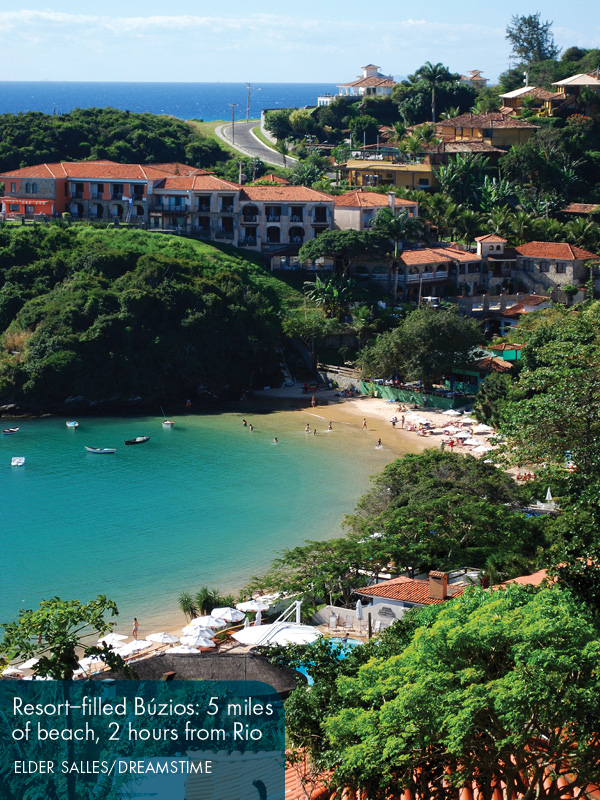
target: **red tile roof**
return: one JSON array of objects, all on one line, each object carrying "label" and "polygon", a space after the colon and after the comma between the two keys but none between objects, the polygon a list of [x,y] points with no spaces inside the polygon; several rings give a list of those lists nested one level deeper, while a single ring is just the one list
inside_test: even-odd
[{"label": "red tile roof", "polygon": [[561,210],[562,213],[585,214],[589,214],[596,210],[600,209],[600,206],[596,204],[576,203],[571,203]]},{"label": "red tile roof", "polygon": [[[305,755],[303,759],[293,764],[287,763],[285,771],[285,800],[329,800],[332,795],[332,791],[325,788],[325,782],[331,775],[328,773],[318,776],[312,775],[309,769],[309,756]],[[320,776],[321,780],[317,780]]]},{"label": "red tile roof", "polygon": [[504,582],[502,585],[519,584],[524,585],[539,586],[547,577],[547,571],[543,569],[532,574],[523,576],[513,579]]},{"label": "red tile roof", "polygon": [[180,164],[123,164],[108,160],[93,161],[50,163],[46,163],[3,173],[1,177],[12,177],[21,178],[32,177],[61,179],[59,178],[98,180],[153,180],[179,173],[181,175],[210,174],[204,171]]},{"label": "red tile roof", "polygon": [[211,174],[195,176],[171,176],[161,179],[156,186],[156,190],[191,191],[239,191],[241,187],[238,184],[218,178]]},{"label": "red tile roof", "polygon": [[500,112],[486,112],[478,114],[467,113],[441,122],[437,124],[438,128],[450,127],[457,128],[475,128],[479,129],[498,128],[519,128],[535,130],[538,126],[533,125],[520,118],[516,118]]},{"label": "red tile roof", "polygon": [[496,345],[490,345],[486,348],[493,351],[503,352],[509,350],[513,350],[518,351],[523,349],[523,345],[519,344],[504,343]]},{"label": "red tile roof", "polygon": [[474,254],[465,251],[452,248],[436,248],[432,247],[413,250],[407,250],[403,252],[400,260],[407,266],[435,264],[442,263],[450,263],[454,261],[463,263],[468,262],[481,262],[481,258]]},{"label": "red tile roof", "polygon": [[525,312],[526,307],[533,307],[544,304],[548,304],[550,302],[548,297],[533,295],[527,295],[514,305],[502,312],[501,313],[502,316],[518,316]]},{"label": "red tile roof", "polygon": [[351,82],[340,84],[337,87],[393,87],[397,85],[397,83],[389,78],[381,77],[368,77],[366,78],[361,78]]},{"label": "red tile roof", "polygon": [[568,243],[532,241],[516,247],[515,248],[516,253],[522,256],[534,258],[543,258],[565,260],[575,260],[598,259],[598,255],[582,249]]},{"label": "red tile roof", "polygon": [[497,356],[487,356],[475,361],[476,368],[484,372],[491,372],[504,373],[512,371],[513,365],[510,363]]},{"label": "red tile roof", "polygon": [[330,202],[334,200],[333,196],[302,186],[295,186],[275,185],[273,186],[243,186],[240,196],[242,200],[250,200],[258,202]]},{"label": "red tile roof", "polygon": [[486,235],[474,238],[476,242],[483,242],[506,243],[506,239],[498,235],[494,234],[486,234]]},{"label": "red tile roof", "polygon": [[[388,206],[388,198],[386,194],[365,191],[359,189],[347,192],[341,195],[335,196],[334,201],[336,207],[351,207],[368,208],[373,207],[382,208]],[[399,198],[395,198],[395,205],[397,208],[404,207],[415,207],[419,204],[414,201]]]},{"label": "red tile roof", "polygon": [[[356,591],[356,594],[424,605],[441,604],[444,600],[430,597],[429,581],[412,579],[403,576],[376,584]],[[448,600],[461,595],[466,587],[462,585],[455,584],[448,586]]]},{"label": "red tile roof", "polygon": [[249,185],[255,185],[258,181],[262,182],[266,182],[283,185],[289,185],[290,181],[284,178],[278,176],[272,173],[264,175],[256,181],[251,182]]}]

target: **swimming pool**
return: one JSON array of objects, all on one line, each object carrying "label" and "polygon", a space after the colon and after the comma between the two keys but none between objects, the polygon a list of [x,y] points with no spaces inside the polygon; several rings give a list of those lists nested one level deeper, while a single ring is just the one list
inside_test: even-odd
[{"label": "swimming pool", "polygon": [[[348,639],[346,641],[341,637],[329,637],[327,640],[330,645],[343,645],[338,655],[338,660],[341,660],[345,658],[353,648],[364,643],[358,640]],[[309,686],[313,685],[314,681],[308,671],[311,665],[310,661],[308,664],[296,667],[296,670],[305,676]]]}]

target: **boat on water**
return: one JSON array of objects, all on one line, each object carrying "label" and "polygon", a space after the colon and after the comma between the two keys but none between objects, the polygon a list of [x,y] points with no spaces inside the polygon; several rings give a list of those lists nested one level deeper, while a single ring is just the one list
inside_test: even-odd
[{"label": "boat on water", "polygon": [[133,445],[140,444],[146,442],[150,439],[150,436],[139,436],[137,437],[129,440],[125,440],[125,445]]},{"label": "boat on water", "polygon": [[13,427],[11,428],[3,429],[3,432],[2,430],[3,435],[12,435],[18,433],[20,429],[19,427]]},{"label": "boat on water", "polygon": [[163,419],[162,426],[165,427],[170,427],[174,426],[175,422],[170,420],[165,419],[164,421]]},{"label": "boat on water", "polygon": [[80,424],[76,421],[72,420],[68,421],[66,421],[66,426],[69,428],[74,429],[78,427],[79,425]]},{"label": "boat on water", "polygon": [[114,448],[96,448],[84,446],[86,451],[93,454],[114,454],[117,450]]},{"label": "boat on water", "polygon": [[23,466],[25,463],[25,457],[12,457],[11,462],[11,466]]}]

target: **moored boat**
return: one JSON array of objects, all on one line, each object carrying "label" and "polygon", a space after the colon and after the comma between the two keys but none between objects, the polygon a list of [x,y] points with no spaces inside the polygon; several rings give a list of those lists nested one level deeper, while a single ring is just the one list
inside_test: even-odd
[{"label": "moored boat", "polygon": [[170,420],[165,419],[162,423],[163,427],[170,427],[174,426],[175,422]]},{"label": "moored boat", "polygon": [[73,429],[77,428],[79,424],[77,421],[71,420],[70,421],[66,421],[66,426],[69,428]]},{"label": "moored boat", "polygon": [[84,446],[86,451],[90,453],[97,454],[112,454],[116,452],[116,449],[112,448],[96,448]]},{"label": "moored boat", "polygon": [[2,435],[12,435],[17,433],[21,429],[18,427],[13,427],[11,428],[3,429],[2,433],[4,434]]},{"label": "moored boat", "polygon": [[137,437],[129,440],[125,440],[125,445],[133,445],[140,444],[146,442],[150,439],[150,436],[139,436]]},{"label": "moored boat", "polygon": [[14,466],[23,466],[25,462],[25,457],[12,457],[11,461],[11,465]]}]

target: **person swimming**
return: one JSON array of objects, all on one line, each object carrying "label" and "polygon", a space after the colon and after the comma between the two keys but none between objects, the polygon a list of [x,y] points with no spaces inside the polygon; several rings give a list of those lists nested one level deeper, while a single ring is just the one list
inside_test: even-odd
[{"label": "person swimming", "polygon": [[243,427],[247,427],[247,423],[246,419],[243,419],[242,421]]},{"label": "person swimming", "polygon": [[327,429],[328,431],[332,431],[333,430],[331,421],[330,421]]},{"label": "person swimming", "polygon": [[276,436],[273,441],[273,443],[278,443],[278,439]]},{"label": "person swimming", "polygon": [[251,433],[254,429],[252,424],[249,424],[248,428]]},{"label": "person swimming", "polygon": [[381,438],[379,438],[376,447],[377,449],[381,449],[382,447],[382,442]]}]

